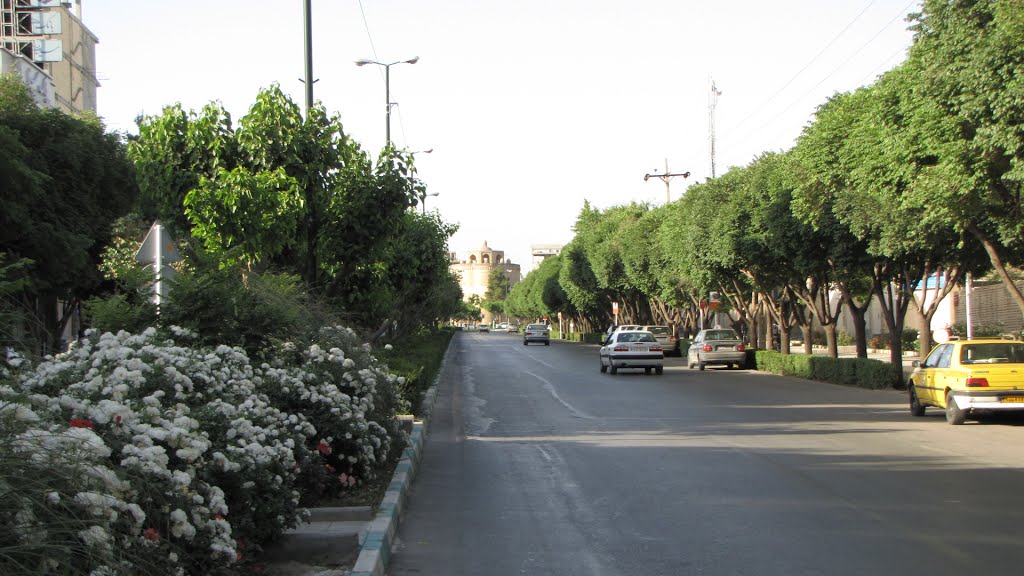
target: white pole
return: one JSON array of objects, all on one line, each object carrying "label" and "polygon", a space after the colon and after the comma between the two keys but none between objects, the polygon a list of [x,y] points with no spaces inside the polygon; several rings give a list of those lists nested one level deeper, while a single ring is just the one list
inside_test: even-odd
[{"label": "white pole", "polygon": [[969,340],[973,338],[972,316],[971,309],[971,301],[972,281],[971,274],[967,272],[966,279],[965,299],[966,309],[966,323],[967,339]]},{"label": "white pole", "polygon": [[163,245],[162,232],[162,227],[159,223],[154,225],[155,241],[154,246],[156,247],[154,256],[155,278],[155,301],[158,315],[161,304],[162,262],[162,249]]}]

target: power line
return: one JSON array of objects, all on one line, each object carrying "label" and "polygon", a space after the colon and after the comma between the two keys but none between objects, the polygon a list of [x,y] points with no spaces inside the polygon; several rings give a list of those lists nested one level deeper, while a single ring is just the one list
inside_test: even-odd
[{"label": "power line", "polygon": [[744,118],[738,123],[729,129],[726,135],[727,136],[743,125],[747,121],[761,111],[788,87],[820,57],[851,27],[857,22],[870,7],[874,4],[875,0],[871,0],[854,18],[805,65],[790,78],[785,84],[753,111]]},{"label": "power line", "polygon": [[[368,23],[362,0],[358,0],[358,3],[362,19],[371,49],[374,61],[375,60],[380,62]],[[402,135],[402,139],[407,143],[407,139],[404,128],[404,124],[402,120],[401,109],[402,108],[398,107],[398,119],[399,125]],[[384,76],[385,72],[381,71],[383,67],[378,67],[383,81],[385,80]],[[386,105],[391,106],[390,101]]]},{"label": "power line", "polygon": [[809,95],[822,84],[834,75],[854,58],[869,45],[898,19],[902,16],[905,16],[910,7],[919,0],[912,0],[906,7],[877,32],[851,55],[817,83],[783,110],[776,114],[777,115],[759,128],[762,129],[766,127],[783,115],[786,112]]}]

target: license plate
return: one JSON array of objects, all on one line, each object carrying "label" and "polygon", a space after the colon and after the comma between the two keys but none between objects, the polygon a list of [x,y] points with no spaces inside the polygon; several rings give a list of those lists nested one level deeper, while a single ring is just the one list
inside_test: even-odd
[{"label": "license plate", "polygon": [[999,402],[1006,403],[1024,403],[1024,396],[1007,396],[1001,398]]}]

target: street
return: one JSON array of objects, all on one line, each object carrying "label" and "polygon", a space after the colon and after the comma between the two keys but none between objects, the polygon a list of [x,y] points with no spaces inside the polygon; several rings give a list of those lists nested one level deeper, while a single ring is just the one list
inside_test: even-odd
[{"label": "street", "polygon": [[443,371],[420,470],[414,482],[388,570],[391,575],[807,575],[1016,574],[1024,563],[1020,532],[1024,517],[1019,498],[1024,481],[1024,418],[947,426],[940,410],[930,410],[925,418],[910,418],[905,392],[864,390],[738,370],[687,370],[682,359],[669,358],[662,376],[627,370],[614,375],[599,373],[597,346],[554,341],[548,346],[523,346],[521,335],[471,332],[456,335]]}]

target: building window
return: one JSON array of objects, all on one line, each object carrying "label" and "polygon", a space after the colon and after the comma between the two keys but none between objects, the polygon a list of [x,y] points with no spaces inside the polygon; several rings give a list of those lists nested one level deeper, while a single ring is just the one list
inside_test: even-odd
[{"label": "building window", "polygon": [[489,254],[486,254],[482,255],[482,263],[485,264],[489,264],[490,262],[490,256]]},{"label": "building window", "polygon": [[469,263],[471,264],[475,264],[476,262],[476,256],[474,255],[470,255],[469,259]]}]

